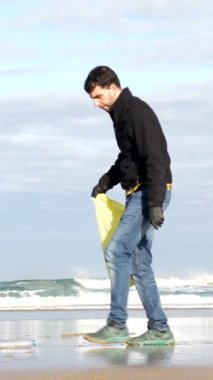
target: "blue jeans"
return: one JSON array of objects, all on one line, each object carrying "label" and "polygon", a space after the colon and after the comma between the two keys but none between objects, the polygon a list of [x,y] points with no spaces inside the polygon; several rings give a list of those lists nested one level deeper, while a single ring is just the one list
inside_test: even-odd
[{"label": "blue jeans", "polygon": [[[153,271],[151,267],[152,259],[151,249],[154,232],[154,228],[150,222],[147,203],[147,190],[143,189],[127,197],[125,211],[120,221],[119,225],[106,250],[106,262],[110,273],[111,283],[111,309],[108,318],[108,322],[113,321],[116,325],[125,326],[127,318],[127,306],[129,290],[129,279],[131,274],[134,279],[136,288],[146,313],[148,320],[148,329],[156,329],[160,331],[165,331],[169,328],[167,322],[167,318],[162,308],[158,291]],[[171,197],[171,191],[166,189],[166,196],[163,205],[164,211],[169,204]]]}]

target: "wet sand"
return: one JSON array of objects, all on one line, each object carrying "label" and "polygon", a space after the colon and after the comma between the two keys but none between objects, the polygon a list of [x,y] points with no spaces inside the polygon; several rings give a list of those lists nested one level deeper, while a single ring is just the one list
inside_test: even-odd
[{"label": "wet sand", "polygon": [[[170,326],[175,336],[176,342],[175,347],[159,347],[127,348],[125,344],[117,345],[98,345],[84,340],[81,334],[91,331],[95,331],[105,324],[105,318],[101,317],[99,312],[94,310],[90,312],[80,310],[76,319],[76,313],[59,312],[61,313],[49,312],[45,316],[45,312],[15,313],[0,313],[0,342],[7,340],[36,340],[36,345],[26,349],[6,349],[0,350],[0,379],[32,379],[41,380],[58,379],[62,380],[77,379],[81,380],[134,379],[194,379],[213,379],[213,361],[212,357],[213,347],[213,318],[211,310],[195,310],[188,312],[183,310],[173,311],[169,321]],[[130,316],[128,323],[129,330],[133,336],[141,333],[146,330],[146,319],[140,317],[141,312],[134,312],[134,316]]]},{"label": "wet sand", "polygon": [[73,372],[69,371],[65,372],[63,370],[51,372],[52,371],[17,372],[1,373],[1,380],[9,380],[13,379],[20,380],[131,380],[194,380],[212,380],[213,376],[213,372],[212,369],[203,367],[197,368],[182,368],[178,367],[166,368],[159,367],[159,368],[148,367],[138,368],[120,368],[116,368],[98,370],[94,370]]}]

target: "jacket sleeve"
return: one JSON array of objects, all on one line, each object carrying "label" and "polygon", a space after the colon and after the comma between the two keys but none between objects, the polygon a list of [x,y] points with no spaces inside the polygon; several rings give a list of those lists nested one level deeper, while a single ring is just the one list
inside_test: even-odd
[{"label": "jacket sleeve", "polygon": [[167,177],[168,177],[168,168],[170,164],[170,159],[167,150],[167,143],[158,119],[153,110],[147,105],[143,108],[139,108],[134,112],[133,121],[133,130],[135,138],[135,142],[139,156],[139,162],[141,159],[141,164],[145,169],[145,175],[148,186],[148,207],[161,206],[165,198]]},{"label": "jacket sleeve", "polygon": [[99,184],[101,185],[105,185],[106,186],[108,190],[112,188],[119,183],[120,183],[121,179],[120,165],[120,161],[122,157],[122,153],[119,153],[119,154],[115,162],[111,167],[108,172],[103,175],[99,180]]}]

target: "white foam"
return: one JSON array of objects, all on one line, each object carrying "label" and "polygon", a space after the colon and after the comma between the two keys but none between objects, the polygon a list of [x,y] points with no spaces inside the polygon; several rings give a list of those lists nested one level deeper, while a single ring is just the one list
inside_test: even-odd
[{"label": "white foam", "polygon": [[[110,292],[86,291],[82,291],[79,296],[65,297],[41,297],[37,295],[34,295],[17,298],[5,297],[1,299],[1,310],[32,310],[36,309],[39,310],[70,309],[68,310],[77,309],[84,309],[91,308],[104,309],[109,307],[110,301]],[[181,307],[190,308],[194,307],[201,308],[205,307],[208,308],[213,308],[213,297],[204,297],[193,294],[170,294],[166,295],[162,295],[161,300],[164,307],[171,308],[183,308]],[[129,296],[129,300],[128,304],[130,308],[141,308],[141,304],[137,293],[135,289],[131,289]]]},{"label": "white foam", "polygon": [[75,280],[87,289],[96,290],[96,289],[101,290],[106,289],[110,289],[110,282],[109,278],[96,278],[98,279],[92,278],[81,278]]},{"label": "white foam", "polygon": [[7,349],[15,349],[30,348],[36,345],[36,341],[34,340],[6,340],[4,341],[0,341],[0,350]]},{"label": "white foam", "polygon": [[[10,292],[5,289],[4,296],[0,297],[0,310],[43,310],[70,309],[104,309],[109,308],[110,300],[110,282],[108,278],[88,279],[76,279],[84,288],[77,288],[78,295],[74,296],[42,296],[38,295],[38,290],[26,290],[20,293],[20,297],[12,297]],[[176,277],[157,279],[159,290],[162,292],[161,299],[164,308],[213,308],[213,297],[210,296],[213,294],[213,276],[206,275],[189,279],[185,279]],[[134,286],[130,290],[128,306],[131,308],[141,308],[141,303]]]},{"label": "white foam", "polygon": [[213,287],[213,277],[212,275],[204,274],[205,275],[189,278],[182,278],[178,277],[162,278],[156,279],[158,286],[162,288],[166,288],[171,289],[174,287],[178,287],[195,286],[209,286],[209,284],[212,284]]}]

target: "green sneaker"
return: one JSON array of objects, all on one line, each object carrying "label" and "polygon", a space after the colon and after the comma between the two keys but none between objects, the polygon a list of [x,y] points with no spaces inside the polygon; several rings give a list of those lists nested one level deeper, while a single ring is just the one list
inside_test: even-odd
[{"label": "green sneaker", "polygon": [[171,331],[169,329],[165,332],[161,332],[157,330],[151,329],[139,336],[134,338],[131,338],[127,340],[127,344],[130,346],[138,346],[157,345],[173,345],[175,344],[175,340],[173,335]]},{"label": "green sneaker", "polygon": [[94,333],[90,333],[86,334],[83,336],[86,340],[97,343],[103,344],[118,343],[122,343],[126,342],[129,338],[128,330],[126,327],[122,328],[119,328],[115,326],[109,326],[107,325],[102,328],[96,332]]}]

